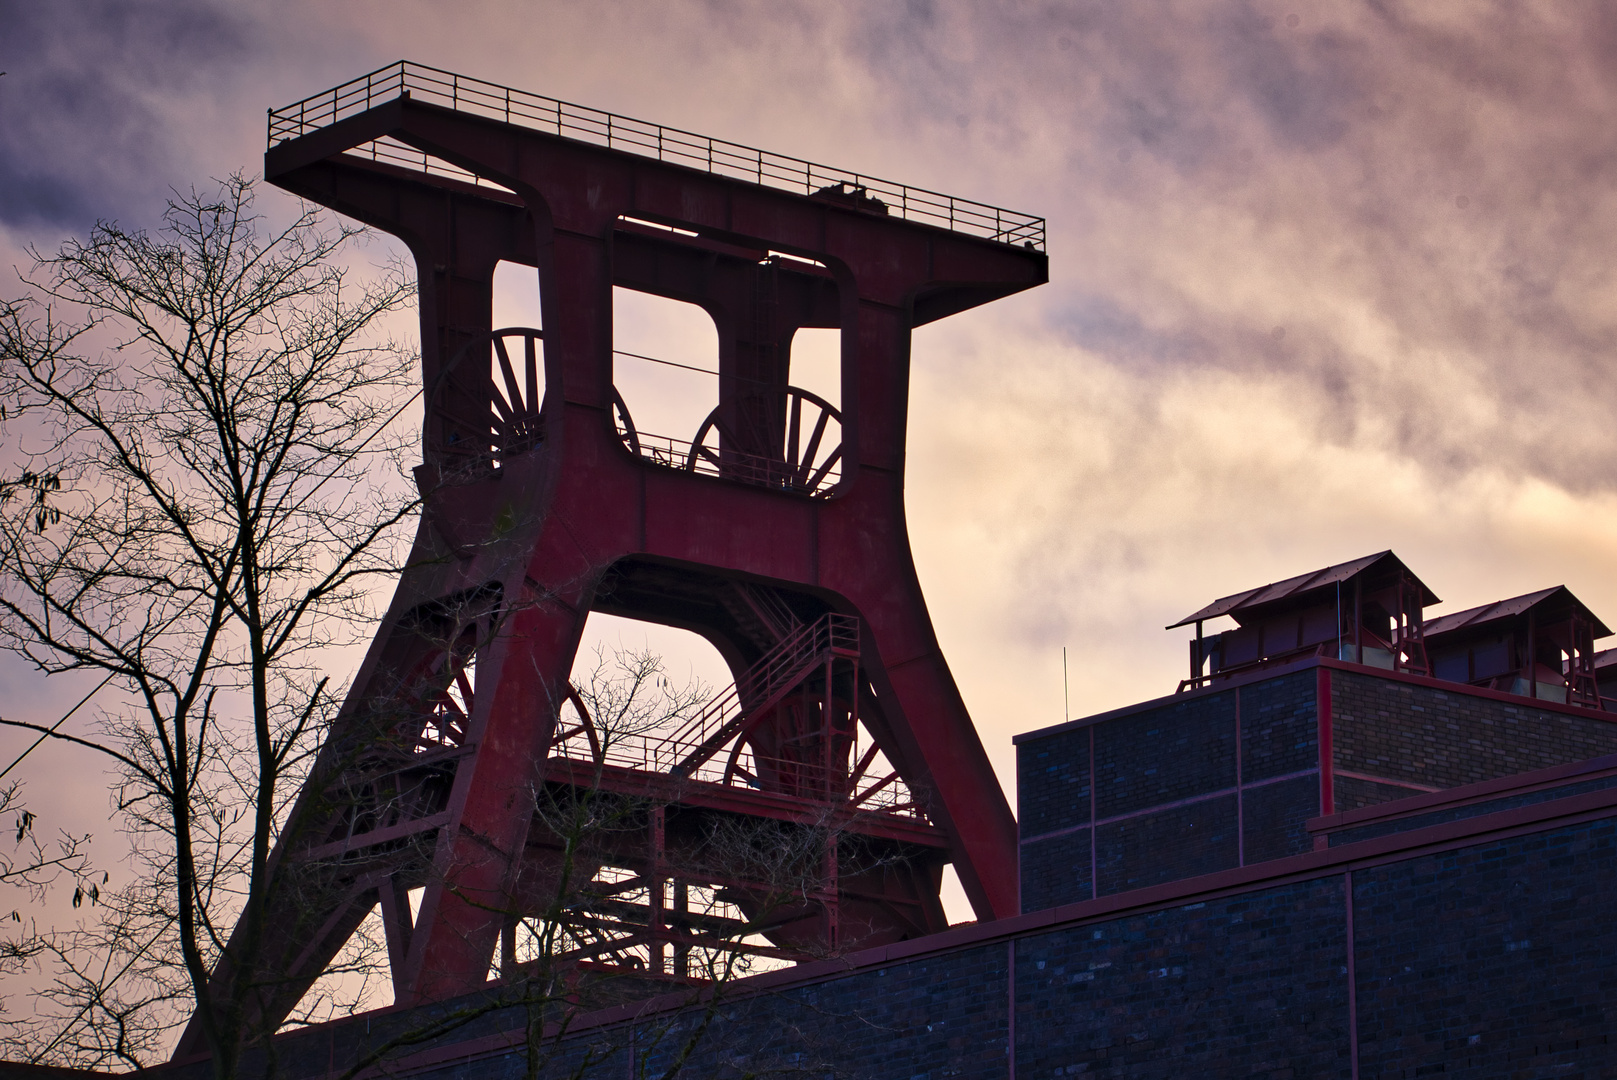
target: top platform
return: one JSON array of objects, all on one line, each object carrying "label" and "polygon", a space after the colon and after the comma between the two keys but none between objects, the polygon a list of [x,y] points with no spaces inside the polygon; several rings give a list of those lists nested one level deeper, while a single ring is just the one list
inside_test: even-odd
[{"label": "top platform", "polygon": [[[1046,232],[1043,218],[581,106],[406,61],[399,61],[283,108],[268,110],[268,146],[272,148],[403,95],[519,126],[802,195],[824,195],[898,218],[1044,252]],[[379,161],[478,182],[476,177],[386,137],[357,150]]]}]

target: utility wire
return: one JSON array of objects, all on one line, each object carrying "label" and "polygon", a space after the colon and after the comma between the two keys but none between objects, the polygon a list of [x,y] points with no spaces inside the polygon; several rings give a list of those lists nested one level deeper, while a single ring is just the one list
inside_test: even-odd
[{"label": "utility wire", "polygon": [[0,770],[1,779],[25,759],[28,755],[42,743],[108,683],[114,676],[109,673],[106,678],[86,695],[77,703],[44,734],[42,734],[26,749],[3,770]]},{"label": "utility wire", "polygon": [[699,373],[717,376],[721,378],[763,386],[777,387],[781,384],[769,380],[746,377],[693,366],[623,350],[613,349],[613,354],[637,359]]}]

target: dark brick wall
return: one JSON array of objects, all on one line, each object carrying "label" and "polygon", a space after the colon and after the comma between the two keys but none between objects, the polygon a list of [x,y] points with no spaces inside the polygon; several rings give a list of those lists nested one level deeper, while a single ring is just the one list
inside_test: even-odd
[{"label": "dark brick wall", "polygon": [[[917,1077],[1004,1078],[1008,1071],[1007,1023],[1009,946],[1002,943],[889,967],[830,982],[755,999],[730,1010],[722,1027],[704,1039],[682,1075],[703,1078],[790,1075],[884,1079]],[[671,1062],[672,1043],[648,1059],[646,1076],[660,1077]]]},{"label": "dark brick wall", "polygon": [[1611,959],[1617,955],[1617,920],[1612,917],[1617,885],[1617,821],[1608,819],[1396,863],[1354,874],[1355,946],[1362,1076],[1528,1077],[1617,1075],[1617,980]]},{"label": "dark brick wall", "polygon": [[1091,830],[1087,827],[1025,844],[1021,847],[1021,911],[1035,911],[1092,897]]},{"label": "dark brick wall", "polygon": [[1087,728],[1078,728],[1029,742],[1018,748],[1017,759],[1019,831],[1022,837],[1034,837],[1089,822],[1090,806],[1089,768],[1089,732]]},{"label": "dark brick wall", "polygon": [[[1353,873],[1355,986],[1361,1077],[1608,1075],[1617,1071],[1617,986],[1609,958],[1617,953],[1617,921],[1610,917],[1617,872],[1617,820],[1607,819],[1394,863]],[[1016,1069],[1018,1078],[1343,1077],[1351,1076],[1345,878],[1334,875],[1023,936],[1015,944]],[[782,1064],[799,1038],[836,1053],[802,1049],[802,1060],[850,1075],[903,1077],[1004,1076],[1004,1010],[993,997],[1006,991],[1003,945],[958,954],[886,969],[887,984],[867,974],[768,999],[745,1017],[729,1046],[759,1046],[742,1065]],[[733,1076],[718,1045],[693,1075]]]},{"label": "dark brick wall", "polygon": [[1029,911],[1090,898],[1088,835],[1049,835],[1089,824],[1090,737],[1094,739],[1098,893],[1102,895],[1239,866],[1243,839],[1248,862],[1296,853],[1310,844],[1302,823],[1318,813],[1317,793],[1310,802],[1300,794],[1318,780],[1286,780],[1242,794],[1251,811],[1238,817],[1235,793],[1238,707],[1242,782],[1259,781],[1317,767],[1314,672],[1306,670],[1230,691],[1192,697],[1094,724],[1023,740],[1018,747],[1019,817],[1022,838],[1022,910]]},{"label": "dark brick wall", "polygon": [[1392,801],[1424,793],[1424,789],[1403,786],[1336,774],[1333,778],[1333,812],[1342,812]]},{"label": "dark brick wall", "polygon": [[[999,943],[865,972],[828,982],[720,1003],[709,1015],[698,1009],[652,1022],[584,1032],[560,1044],[544,1045],[537,1076],[549,1080],[584,1076],[594,1080],[660,1077],[684,1056],[678,1075],[706,1080],[740,1080],[744,1077],[821,1078],[829,1076],[859,1080],[923,1077],[1001,1080],[1008,1072],[1008,944]],[[424,1080],[522,1080],[527,1071],[525,1050],[418,1072]]]},{"label": "dark brick wall", "polygon": [[1349,1077],[1348,1013],[1345,977],[1346,945],[1342,880],[1334,877],[1026,938],[1017,943],[1017,1077],[1022,1078],[1075,1076],[1141,1079],[1197,1077]]},{"label": "dark brick wall", "polygon": [[1242,793],[1244,856],[1246,865],[1301,853],[1312,848],[1313,842],[1305,823],[1318,813],[1320,801],[1318,771],[1305,775],[1245,789]]},{"label": "dark brick wall", "polygon": [[1099,825],[1096,830],[1096,873],[1101,896],[1238,866],[1237,819],[1236,795],[1230,794]]},{"label": "dark brick wall", "polygon": [[1190,699],[1095,725],[1096,818],[1103,820],[1235,785],[1235,694],[1231,692]]},{"label": "dark brick wall", "polygon": [[1329,842],[1332,847],[1424,827],[1544,802],[1617,786],[1617,774],[1568,783],[1558,787],[1507,794],[1496,798],[1460,806],[1442,807],[1427,813],[1415,814],[1340,830],[1329,835]]},{"label": "dark brick wall", "polygon": [[1450,788],[1617,752],[1617,723],[1539,709],[1531,700],[1497,701],[1352,672],[1332,671],[1333,757],[1336,768],[1441,788]]},{"label": "dark brick wall", "polygon": [[1249,685],[1239,689],[1242,738],[1242,777],[1246,783],[1317,767],[1319,755],[1317,737],[1317,673],[1312,669]]},{"label": "dark brick wall", "polygon": [[[1295,776],[1318,768],[1317,668],[1308,668],[1234,689],[1184,698],[1082,727],[1022,738],[1018,749],[1023,911],[1089,898],[1088,868],[1079,870],[1081,837],[1058,841],[1049,834],[1090,824],[1090,738],[1093,733],[1097,827],[1096,875],[1100,895],[1298,853],[1312,846],[1303,824],[1320,812],[1317,775]],[[1393,801],[1434,788],[1447,788],[1617,752],[1617,722],[1549,711],[1528,700],[1500,701],[1365,673],[1330,669],[1334,768],[1365,775],[1333,777],[1334,810],[1343,811]],[[1169,805],[1234,788],[1238,763],[1241,782],[1239,828],[1223,800],[1194,809]],[[1240,763],[1234,758],[1238,709]]]},{"label": "dark brick wall", "polygon": [[1310,802],[1299,794],[1318,780],[1287,780],[1242,794],[1252,811],[1237,817],[1236,711],[1238,707],[1242,782],[1258,781],[1316,767],[1315,674],[1306,670],[1226,692],[1195,696],[1095,724],[1023,740],[1018,748],[1019,818],[1022,838],[1022,911],[1091,898],[1088,831],[1076,836],[1070,830],[1090,824],[1090,740],[1093,735],[1097,834],[1096,874],[1101,895],[1239,866],[1243,839],[1250,862],[1303,851],[1310,842],[1302,823],[1318,813],[1317,793]]}]

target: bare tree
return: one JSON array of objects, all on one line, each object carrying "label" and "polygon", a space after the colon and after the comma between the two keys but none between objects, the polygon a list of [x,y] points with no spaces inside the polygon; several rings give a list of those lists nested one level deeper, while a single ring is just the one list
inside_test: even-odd
[{"label": "bare tree", "polygon": [[[0,848],[0,885],[37,901],[43,899],[48,889],[65,875],[75,883],[73,906],[78,907],[86,899],[99,900],[99,885],[89,878],[90,868],[86,848],[90,837],[61,831],[51,840],[42,839],[37,829],[38,819],[21,801],[21,784],[14,782],[0,788],[0,819],[14,815],[14,833],[10,851]],[[8,912],[0,912],[0,917],[19,924],[22,920],[20,912],[14,908]]]},{"label": "bare tree", "polygon": [[[264,944],[270,853],[342,697],[318,668],[323,649],[370,630],[373,585],[396,571],[418,499],[401,472],[412,436],[394,422],[413,398],[414,356],[377,336],[379,320],[408,303],[412,284],[394,267],[355,285],[337,260],[355,230],[324,225],[310,209],[267,237],[252,210],[252,185],[233,177],[212,194],[176,197],[156,235],[107,224],[34,264],[26,296],[0,305],[0,392],[8,433],[22,448],[0,497],[0,646],[47,674],[96,673],[106,679],[97,731],[78,735],[25,720],[0,721],[98,754],[115,775],[114,807],[138,863],[130,885],[100,892],[93,920],[20,941],[16,959],[47,967],[36,1021],[0,1034],[0,1046],[27,1060],[86,1066],[150,1064],[166,1050],[176,1027],[195,1014],[219,1078],[275,1071],[275,1046],[257,1044],[252,995],[279,978]],[[635,949],[668,948],[694,1011],[655,1029],[650,1043],[602,1051],[632,1058],[639,1076],[659,1045],[674,1076],[711,1029],[727,984],[773,952],[759,935],[827,887],[823,868],[842,837],[837,817],[790,824],[717,820],[686,849],[694,880],[745,879],[737,894],[679,895],[657,938],[628,928],[652,887],[613,861],[619,835],[643,829],[669,797],[609,791],[599,780],[616,746],[685,724],[704,699],[703,688],[671,683],[654,655],[606,652],[571,697],[594,781],[535,789],[536,822],[558,854],[507,917],[500,981],[478,999],[408,1023],[351,1063],[350,1075],[447,1034],[496,1008],[525,1016],[532,1077],[572,1051],[567,1026],[579,1009],[669,988],[635,976]],[[387,964],[384,943],[360,934],[291,1021],[310,1023],[361,1008]],[[580,959],[610,953],[619,961],[608,976],[586,975]],[[210,978],[223,960],[233,977]]]},{"label": "bare tree", "polygon": [[[65,878],[74,883],[72,906],[78,908],[87,901],[93,905],[99,898],[105,875],[99,882],[92,877],[87,850],[90,837],[60,830],[50,841],[41,837],[36,815],[21,802],[21,784],[15,781],[0,788],[0,819],[13,816],[14,834],[8,847],[0,847],[0,906],[0,923],[7,927],[0,935],[0,976],[25,971],[46,949],[46,943],[37,935],[34,919],[25,917],[20,907],[43,903],[52,886]],[[4,1011],[4,999],[0,999],[0,1012]]]},{"label": "bare tree", "polygon": [[108,224],[36,261],[20,298],[0,304],[0,391],[20,473],[0,511],[0,646],[47,675],[90,672],[108,676],[98,732],[80,736],[13,718],[0,722],[80,746],[112,766],[116,808],[143,870],[131,886],[104,897],[106,918],[77,931],[43,934],[35,946],[57,964],[44,1018],[10,1043],[31,1060],[144,1063],[191,1008],[198,1011],[219,1077],[233,1076],[243,1034],[240,1002],[207,994],[209,976],[238,917],[248,925],[232,964],[250,973],[257,962],[254,920],[280,818],[339,699],[315,666],[321,651],[368,625],[373,585],[397,570],[416,497],[398,467],[410,438],[396,420],[413,396],[414,355],[379,336],[384,316],[410,303],[412,283],[393,266],[357,284],[338,260],[357,230],[326,225],[308,207],[267,236],[248,181],[238,175],[211,192],[176,196],[156,234]]}]

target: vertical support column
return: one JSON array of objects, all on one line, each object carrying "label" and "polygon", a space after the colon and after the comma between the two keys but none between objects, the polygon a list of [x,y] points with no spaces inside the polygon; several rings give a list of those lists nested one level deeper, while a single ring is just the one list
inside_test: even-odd
[{"label": "vertical support column", "polygon": [[381,884],[378,889],[381,912],[389,957],[391,973],[396,995],[400,992],[409,950],[413,921],[407,890],[397,876],[389,875]]},{"label": "vertical support column", "polygon": [[[677,932],[682,936],[689,936],[691,930],[688,918],[689,910],[689,887],[683,879],[673,879],[673,907]],[[676,942],[673,946],[673,974],[680,978],[690,977],[689,962],[691,946],[683,942]]]},{"label": "vertical support column", "polygon": [[[864,681],[857,656],[857,646],[854,657],[849,659],[850,675],[849,720],[848,732],[851,747],[855,746],[859,727],[859,703],[862,693]],[[846,795],[851,796],[853,786],[847,777],[840,777],[839,783]]]},{"label": "vertical support column", "polygon": [[[823,673],[823,705],[821,710],[822,738],[821,770],[823,778],[819,796],[828,807],[837,796],[836,789],[840,785],[833,779],[837,740],[837,730],[834,711],[834,667],[836,658],[831,628],[827,624]],[[827,949],[831,954],[837,953],[840,946],[840,921],[837,854],[839,822],[828,820],[824,823],[825,849],[822,859],[822,901],[825,923],[824,938]]]},{"label": "vertical support column", "polygon": [[548,256],[555,266],[567,269],[547,275],[541,259],[541,297],[546,338],[547,380],[553,354],[567,403],[609,411],[611,406],[612,366],[611,270],[602,240],[556,231]]},{"label": "vertical support column", "polygon": [[1335,813],[1334,790],[1331,688],[1331,670],[1322,665],[1317,669],[1316,693],[1317,735],[1319,758],[1320,811],[1321,816]]},{"label": "vertical support column", "polygon": [[822,857],[822,892],[820,897],[824,913],[825,931],[824,939],[828,953],[835,956],[840,948],[840,924],[838,848],[837,829],[829,822],[825,830],[825,850]]},{"label": "vertical support column", "polygon": [[516,949],[517,931],[521,918],[513,913],[508,915],[502,928],[500,961],[499,968],[502,978],[509,979],[516,973]]},{"label": "vertical support column", "polygon": [[411,944],[401,1005],[440,1000],[476,989],[484,983],[508,913],[516,909],[511,896],[533,812],[532,790],[550,742],[560,698],[551,688],[565,686],[582,620],[570,606],[546,604],[516,610],[495,640],[480,650],[473,720],[467,739],[477,750],[460,761],[449,800],[451,819],[440,835],[431,879],[426,885]]},{"label": "vertical support column", "polygon": [[664,881],[666,847],[665,838],[666,813],[664,806],[658,806],[651,811],[647,881],[648,894],[649,970],[654,974],[661,975],[667,971]]},{"label": "vertical support column", "polygon": [[821,713],[822,732],[821,741],[821,759],[820,766],[822,778],[819,788],[820,797],[829,802],[837,797],[837,784],[834,776],[837,736],[837,730],[834,712],[833,671],[835,656],[828,640],[823,671],[824,701]]},{"label": "vertical support column", "polygon": [[1235,729],[1235,783],[1237,802],[1237,836],[1238,866],[1244,866],[1244,800],[1243,777],[1241,692],[1238,686],[1234,691]]}]

